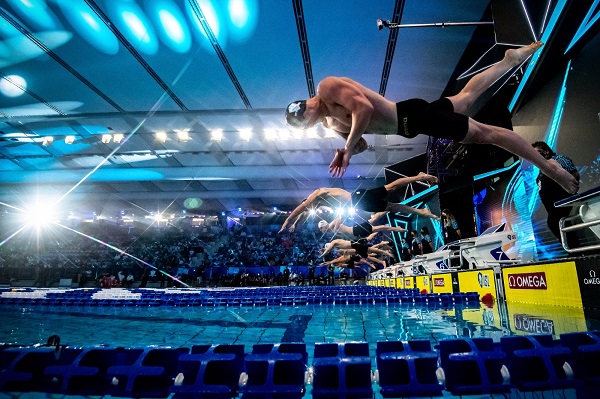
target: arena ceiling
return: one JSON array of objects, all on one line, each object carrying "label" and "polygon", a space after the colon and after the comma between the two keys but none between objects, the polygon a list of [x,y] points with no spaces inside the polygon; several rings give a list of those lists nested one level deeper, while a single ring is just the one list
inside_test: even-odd
[{"label": "arena ceiling", "polygon": [[[314,95],[318,82],[326,76],[348,76],[396,101],[414,97],[434,100],[455,80],[457,66],[475,32],[475,25],[405,27],[379,30],[376,21],[382,19],[405,24],[429,24],[489,21],[486,12],[490,3],[479,0],[402,0],[390,1],[306,0],[270,1],[248,0],[1,0],[0,7],[0,202],[20,208],[36,199],[61,204],[61,208],[110,214],[125,210],[189,210],[200,213],[291,209],[317,187],[366,188],[383,183],[384,167],[424,153],[427,137],[408,140],[392,136],[366,136],[372,148],[354,157],[344,179],[331,179],[327,169],[336,148],[343,145],[342,139],[331,136],[321,128],[308,132],[296,132],[287,128],[282,114],[288,102]],[[157,133],[167,135],[164,142],[157,140]],[[474,53],[469,56],[475,59],[484,54]]]}]

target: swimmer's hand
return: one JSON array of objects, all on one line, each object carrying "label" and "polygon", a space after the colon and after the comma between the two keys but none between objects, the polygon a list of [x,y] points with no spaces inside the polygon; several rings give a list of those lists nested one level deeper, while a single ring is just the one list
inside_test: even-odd
[{"label": "swimmer's hand", "polygon": [[332,173],[332,177],[342,177],[346,170],[349,165],[349,161],[352,155],[351,151],[347,149],[342,149],[338,148],[335,155],[333,160],[330,165],[329,172]]}]

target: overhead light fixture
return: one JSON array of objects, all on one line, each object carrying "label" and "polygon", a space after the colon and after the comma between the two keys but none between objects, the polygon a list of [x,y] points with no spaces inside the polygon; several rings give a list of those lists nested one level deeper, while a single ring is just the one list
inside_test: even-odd
[{"label": "overhead light fixture", "polygon": [[220,142],[221,141],[223,136],[223,132],[222,129],[211,130],[211,140],[218,141]]},{"label": "overhead light fixture", "polygon": [[167,133],[162,131],[160,131],[155,133],[156,140],[161,143],[165,143],[167,139]]},{"label": "overhead light fixture", "polygon": [[53,137],[51,136],[45,136],[42,141],[42,145],[44,146],[48,146],[52,144],[53,140]]},{"label": "overhead light fixture", "polygon": [[279,137],[280,139],[286,141],[284,140],[289,140],[290,136],[290,131],[286,129],[279,129]]},{"label": "overhead light fixture", "polygon": [[318,139],[319,137],[318,132],[317,134],[317,129],[313,127],[313,128],[308,129],[304,130],[305,133],[307,138],[312,139]]},{"label": "overhead light fixture", "polygon": [[101,139],[102,143],[106,144],[110,143],[112,139],[112,135],[110,134],[103,134]]},{"label": "overhead light fixture", "polygon": [[252,133],[251,129],[239,129],[240,139],[244,141],[249,142],[249,141],[251,137]]},{"label": "overhead light fixture", "polygon": [[339,136],[334,130],[325,128],[324,130],[325,132],[324,138],[339,138]]},{"label": "overhead light fixture", "polygon": [[65,144],[73,144],[75,140],[75,136],[73,135],[69,135],[64,138]]},{"label": "overhead light fixture", "polygon": [[277,134],[276,130],[272,129],[265,129],[264,131],[266,140],[269,141],[273,141],[277,138]]},{"label": "overhead light fixture", "polygon": [[188,130],[176,130],[179,143],[180,142],[186,142],[190,140],[190,138]]},{"label": "overhead light fixture", "polygon": [[117,133],[113,135],[113,140],[115,143],[119,143],[123,140],[124,136],[124,135],[120,133]]}]

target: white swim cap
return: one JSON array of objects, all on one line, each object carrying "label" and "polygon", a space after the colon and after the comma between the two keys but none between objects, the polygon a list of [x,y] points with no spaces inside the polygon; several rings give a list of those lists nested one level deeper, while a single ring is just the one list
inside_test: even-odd
[{"label": "white swim cap", "polygon": [[318,228],[320,229],[328,225],[328,222],[324,220],[320,220],[318,223]]}]

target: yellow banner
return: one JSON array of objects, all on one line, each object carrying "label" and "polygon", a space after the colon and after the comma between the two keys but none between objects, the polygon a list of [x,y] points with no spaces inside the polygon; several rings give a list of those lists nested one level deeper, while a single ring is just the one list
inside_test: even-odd
[{"label": "yellow banner", "polygon": [[542,305],[565,306],[583,308],[575,262],[569,262],[513,267],[506,267],[502,269],[504,286],[507,302],[515,302]]},{"label": "yellow banner", "polygon": [[448,273],[442,274],[435,274],[431,275],[432,287],[432,292],[437,293],[453,293],[452,279],[452,275]]},{"label": "yellow banner", "polygon": [[424,289],[426,294],[431,292],[430,285],[430,277],[431,276],[428,275],[424,276],[416,276],[415,279],[416,288],[418,288],[422,293]]},{"label": "yellow banner", "polygon": [[478,270],[459,272],[458,275],[460,291],[463,292],[478,292],[480,295],[480,299],[488,293],[492,295],[495,300],[496,296],[496,285],[494,279],[493,269],[478,269]]}]

